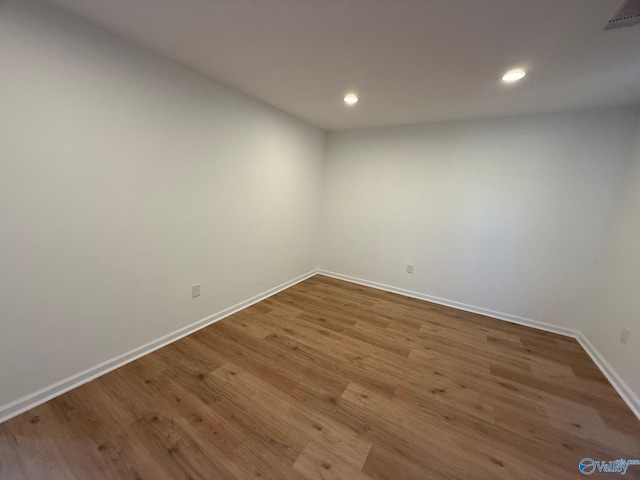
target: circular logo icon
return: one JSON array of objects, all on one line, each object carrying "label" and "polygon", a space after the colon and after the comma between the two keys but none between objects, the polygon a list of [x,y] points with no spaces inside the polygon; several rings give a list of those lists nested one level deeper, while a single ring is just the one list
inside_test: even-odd
[{"label": "circular logo icon", "polygon": [[584,475],[590,475],[595,472],[596,466],[595,462],[593,459],[589,458],[585,458],[580,461],[579,466],[580,472]]}]

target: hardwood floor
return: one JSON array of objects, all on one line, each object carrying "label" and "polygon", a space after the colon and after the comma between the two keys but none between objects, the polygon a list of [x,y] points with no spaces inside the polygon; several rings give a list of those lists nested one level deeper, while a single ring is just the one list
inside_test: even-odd
[{"label": "hardwood floor", "polygon": [[[304,282],[0,425],[0,479],[231,479],[258,478],[287,479],[554,479],[581,479],[577,464],[583,457],[604,460],[640,458],[640,424],[589,358],[573,339],[316,275]],[[624,478],[640,478],[640,466],[630,466]],[[596,473],[590,478],[615,478],[620,474]]]}]

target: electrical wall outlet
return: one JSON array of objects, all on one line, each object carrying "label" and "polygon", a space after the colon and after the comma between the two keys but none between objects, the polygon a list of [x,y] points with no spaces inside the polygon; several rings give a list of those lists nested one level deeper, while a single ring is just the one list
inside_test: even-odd
[{"label": "electrical wall outlet", "polygon": [[406,267],[406,273],[412,274],[414,271],[414,265],[412,264],[407,264]]},{"label": "electrical wall outlet", "polygon": [[191,286],[192,290],[192,298],[194,298],[200,296],[200,284],[195,284]]},{"label": "electrical wall outlet", "polygon": [[626,328],[621,329],[620,340],[622,344],[626,344],[628,340],[630,331]]}]

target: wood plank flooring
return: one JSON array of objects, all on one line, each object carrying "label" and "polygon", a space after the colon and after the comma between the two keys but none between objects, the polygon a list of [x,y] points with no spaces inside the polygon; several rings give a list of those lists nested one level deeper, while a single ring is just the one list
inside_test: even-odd
[{"label": "wood plank flooring", "polygon": [[[0,479],[9,479],[379,479],[551,479],[555,480],[583,478],[577,465],[584,456],[599,460],[640,458],[640,424],[579,345],[572,339],[316,275],[304,282],[0,425]],[[631,466],[624,478],[640,479],[640,466]],[[589,478],[615,478],[619,474],[596,473]]]}]

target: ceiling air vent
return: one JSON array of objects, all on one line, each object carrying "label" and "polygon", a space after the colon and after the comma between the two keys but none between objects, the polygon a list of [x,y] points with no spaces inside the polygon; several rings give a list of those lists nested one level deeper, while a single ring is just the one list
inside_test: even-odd
[{"label": "ceiling air vent", "polygon": [[605,30],[630,26],[640,23],[640,0],[626,0],[614,16],[609,20]]}]

